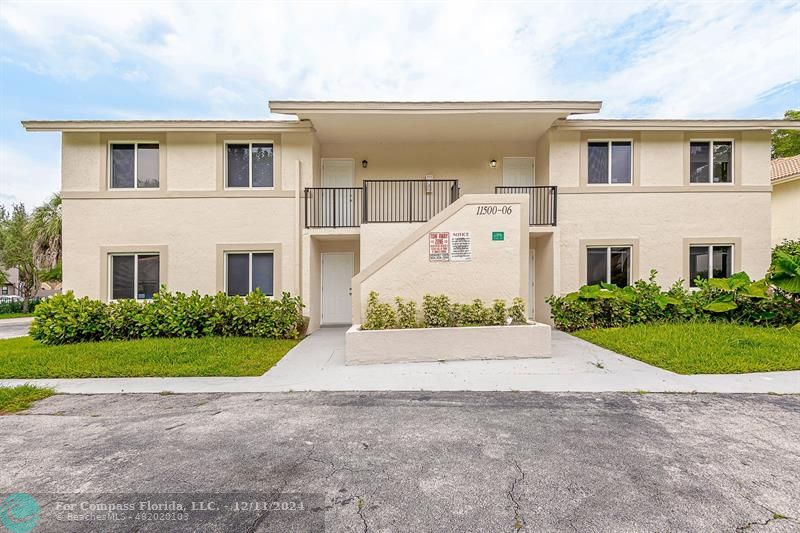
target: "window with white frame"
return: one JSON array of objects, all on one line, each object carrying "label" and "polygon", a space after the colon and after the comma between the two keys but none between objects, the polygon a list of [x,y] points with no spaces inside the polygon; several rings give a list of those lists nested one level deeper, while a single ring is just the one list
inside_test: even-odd
[{"label": "window with white frame", "polygon": [[589,246],[587,250],[587,272],[586,283],[591,286],[601,282],[614,284],[619,287],[624,287],[631,284],[631,255],[632,251],[630,246]]},{"label": "window with white frame", "polygon": [[274,186],[273,168],[274,164],[274,148],[272,143],[248,142],[232,142],[226,144],[226,188],[270,188]]},{"label": "window with white frame", "polygon": [[588,141],[588,184],[632,184],[632,141]]},{"label": "window with white frame", "polygon": [[144,300],[152,299],[153,295],[160,289],[160,256],[156,253],[133,253],[131,254],[111,254],[110,259],[110,296],[111,300],[129,299]]},{"label": "window with white frame", "polygon": [[115,142],[110,144],[110,188],[119,189],[159,188],[159,144],[150,142]]},{"label": "window with white frame", "polygon": [[689,271],[690,287],[697,287],[696,281],[697,277],[706,279],[715,278],[726,278],[732,275],[733,245],[727,244],[715,244],[711,245],[701,244],[692,244],[689,250]]},{"label": "window with white frame", "polygon": [[7,286],[3,286],[2,289],[2,295],[8,295],[9,293],[9,288]]},{"label": "window with white frame", "polygon": [[229,252],[224,255],[226,260],[225,287],[226,294],[244,296],[259,288],[264,294],[271,296],[274,294],[274,254],[270,252]]},{"label": "window with white frame", "polygon": [[690,183],[733,183],[733,141],[690,141]]}]

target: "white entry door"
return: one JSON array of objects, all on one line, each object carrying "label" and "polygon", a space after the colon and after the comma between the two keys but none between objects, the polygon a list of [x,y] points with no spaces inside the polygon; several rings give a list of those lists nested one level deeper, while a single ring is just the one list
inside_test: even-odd
[{"label": "white entry door", "polygon": [[345,227],[357,225],[358,221],[354,220],[355,208],[355,191],[346,189],[354,187],[355,168],[353,159],[340,159],[322,158],[322,186],[328,188],[337,188],[337,190],[324,191],[323,205],[326,212],[336,227]]},{"label": "white entry door", "polygon": [[336,324],[350,324],[352,320],[352,298],[351,281],[354,274],[354,253],[322,253],[321,258],[321,298],[322,302],[321,317],[321,324],[327,325]]},{"label": "white entry door", "polygon": [[503,157],[503,186],[509,186],[528,187],[534,185],[534,158],[530,157]]}]

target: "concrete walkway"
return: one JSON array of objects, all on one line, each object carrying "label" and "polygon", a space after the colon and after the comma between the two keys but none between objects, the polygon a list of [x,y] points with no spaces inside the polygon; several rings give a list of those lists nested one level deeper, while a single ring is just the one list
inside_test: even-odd
[{"label": "concrete walkway", "polygon": [[553,357],[548,359],[531,359],[451,362],[443,363],[407,363],[349,366],[344,365],[344,328],[324,328],[312,334],[291,351],[269,372],[259,377],[221,378],[102,378],[80,379],[14,380],[0,381],[0,385],[5,386],[27,383],[53,387],[62,393],[153,393],[167,391],[179,393],[230,392],[344,391],[376,391],[380,390],[417,391],[546,391],[569,392],[637,391],[660,392],[787,393],[800,393],[800,371],[728,375],[706,375],[684,376],[660,369],[596,346],[561,332],[553,331]]},{"label": "concrete walkway", "polygon": [[0,339],[12,338],[17,337],[27,336],[30,325],[33,320],[33,317],[24,317],[20,318],[0,319]]}]

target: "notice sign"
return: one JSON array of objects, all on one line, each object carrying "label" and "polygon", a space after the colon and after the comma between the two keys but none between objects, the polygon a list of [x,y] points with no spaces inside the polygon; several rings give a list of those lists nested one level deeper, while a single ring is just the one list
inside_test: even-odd
[{"label": "notice sign", "polygon": [[450,236],[449,232],[431,232],[429,235],[429,262],[446,262],[450,260]]},{"label": "notice sign", "polygon": [[452,232],[450,237],[451,243],[451,247],[450,260],[454,262],[463,262],[471,260],[471,235],[469,231],[462,231],[460,232]]}]

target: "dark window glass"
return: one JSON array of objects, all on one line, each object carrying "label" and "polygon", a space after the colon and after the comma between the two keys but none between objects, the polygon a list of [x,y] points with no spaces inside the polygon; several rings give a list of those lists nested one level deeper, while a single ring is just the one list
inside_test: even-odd
[{"label": "dark window glass", "polygon": [[249,187],[249,144],[227,144],[227,187]]},{"label": "dark window glass", "polygon": [[618,248],[611,248],[611,276],[610,283],[614,284],[619,287],[624,287],[629,284],[630,270],[630,248],[624,247],[620,247]]},{"label": "dark window glass", "polygon": [[159,144],[139,144],[137,150],[137,187],[142,188],[159,188]]},{"label": "dark window glass", "polygon": [[611,183],[631,183],[631,157],[632,147],[630,142],[612,142],[612,170]]},{"label": "dark window glass", "polygon": [[244,296],[249,293],[249,254],[245,253],[231,253],[227,255],[227,295],[235,295]]},{"label": "dark window glass", "polygon": [[273,268],[274,266],[272,253],[252,253],[252,286],[254,291],[257,287],[266,295],[273,295]]},{"label": "dark window glass", "polygon": [[588,183],[608,183],[608,162],[609,164],[608,153],[609,147],[607,142],[588,142]]},{"label": "dark window glass", "polygon": [[731,246],[713,246],[713,278],[726,278],[731,276]]},{"label": "dark window glass", "polygon": [[252,163],[253,187],[273,187],[273,144],[258,144],[254,143],[251,150],[252,158]]},{"label": "dark window glass", "polygon": [[2,286],[2,294],[4,295],[8,295],[9,291],[8,287],[4,286],[3,288]]},{"label": "dark window glass", "polygon": [[587,248],[587,285],[593,285],[608,281],[607,280],[607,248]]},{"label": "dark window glass", "polygon": [[731,183],[732,146],[732,142],[713,142],[713,179],[714,183]]},{"label": "dark window glass", "polygon": [[710,142],[690,142],[690,183],[709,183],[710,150]]},{"label": "dark window glass", "polygon": [[134,265],[135,257],[132,255],[121,256],[115,255],[112,258],[112,293],[111,298],[115,300],[124,299],[130,299],[134,298]]},{"label": "dark window glass", "polygon": [[112,188],[134,188],[135,144],[112,144],[111,149],[112,166],[111,185]]},{"label": "dark window glass", "polygon": [[690,287],[697,287],[695,280],[697,277],[708,279],[709,275],[709,246],[692,246],[689,251],[690,259],[690,267],[689,271],[690,279]]},{"label": "dark window glass", "polygon": [[137,290],[136,289],[137,299],[151,299],[159,288],[159,255],[138,255]]}]

